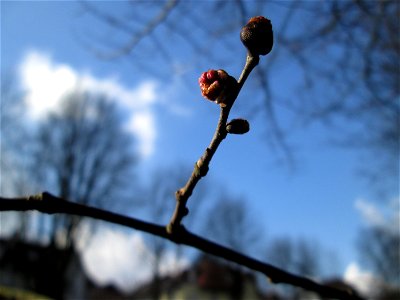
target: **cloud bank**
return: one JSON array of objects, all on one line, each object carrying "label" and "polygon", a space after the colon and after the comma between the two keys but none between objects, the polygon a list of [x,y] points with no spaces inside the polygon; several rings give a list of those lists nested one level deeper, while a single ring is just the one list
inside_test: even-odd
[{"label": "cloud bank", "polygon": [[363,199],[357,199],[354,204],[355,208],[359,213],[364,221],[368,226],[375,227],[391,231],[398,232],[399,227],[400,223],[400,198],[395,198],[388,202],[389,205],[383,207],[379,207],[368,201]]},{"label": "cloud bank", "polygon": [[361,269],[359,265],[355,263],[350,263],[346,269],[344,275],[344,280],[356,288],[362,295],[370,297],[375,296],[380,289],[379,289],[382,283],[374,274],[365,270]]},{"label": "cloud bank", "polygon": [[51,56],[41,51],[35,50],[30,50],[24,56],[19,66],[19,77],[23,90],[26,94],[25,101],[28,111],[29,116],[35,119],[39,119],[45,116],[50,112],[57,112],[60,106],[60,101],[65,94],[77,88],[90,92],[102,93],[110,99],[117,102],[129,115],[128,120],[125,125],[125,129],[133,134],[137,137],[139,145],[139,151],[142,157],[150,157],[153,153],[157,134],[154,107],[159,98],[157,81],[145,81],[140,83],[132,88],[124,86],[117,79],[112,77],[104,78],[98,78],[87,72],[82,72],[75,69],[72,66],[54,61]]},{"label": "cloud bank", "polygon": [[[152,279],[152,262],[154,258],[152,253],[145,243],[142,236],[138,233],[134,232],[127,233],[120,230],[103,227],[90,240],[88,244],[80,249],[84,266],[88,276],[97,283],[101,285],[113,284],[121,290],[125,292],[131,291]],[[164,275],[178,272],[188,266],[189,262],[183,258],[178,260],[171,252],[167,252],[161,259],[160,275]]]}]

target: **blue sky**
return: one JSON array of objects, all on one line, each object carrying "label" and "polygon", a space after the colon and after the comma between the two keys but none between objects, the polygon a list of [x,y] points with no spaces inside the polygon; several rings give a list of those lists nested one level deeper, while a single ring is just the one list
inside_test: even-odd
[{"label": "blue sky", "polygon": [[[192,66],[187,67],[179,58],[186,55],[177,43],[177,64],[184,65],[185,80],[175,73],[167,80],[132,70],[132,65],[123,59],[108,61],[98,59],[79,42],[78,33],[94,31],[91,17],[82,17],[79,2],[38,2],[1,1],[1,68],[2,76],[8,72],[16,72],[19,84],[23,88],[28,90],[28,101],[32,118],[41,118],[47,111],[57,109],[57,103],[54,98],[80,78],[88,89],[100,89],[115,96],[122,106],[131,112],[126,126],[138,139],[138,148],[143,158],[140,164],[142,180],[148,179],[156,168],[177,163],[191,167],[203,152],[212,137],[219,113],[218,106],[202,99],[196,82],[200,74],[210,68],[220,68],[213,65],[200,70]],[[246,84],[230,116],[250,118],[251,131],[243,136],[229,136],[222,144],[212,162],[207,183],[221,186],[232,194],[243,196],[248,202],[251,214],[262,223],[269,237],[287,236],[315,240],[323,247],[337,254],[339,259],[338,271],[344,273],[346,269],[357,261],[355,243],[358,231],[371,215],[380,215],[376,195],[356,172],[359,161],[358,153],[334,147],[324,139],[326,132],[319,124],[293,133],[290,141],[296,150],[296,167],[293,171],[285,165],[277,163],[276,155],[268,148],[265,136],[265,120],[262,115],[254,116],[243,105],[252,98],[259,101],[252,93],[257,93],[257,85]],[[288,64],[272,83],[283,97],[292,95],[290,91],[301,74],[295,67]],[[283,110],[278,112],[288,125],[295,122],[291,115]],[[51,103],[41,103],[44,93],[50,93],[49,80],[53,89]],[[240,70],[235,63],[231,74],[238,77]],[[245,51],[238,42],[237,51],[244,56]],[[260,65],[268,62],[268,56],[262,58]],[[267,18],[278,19],[279,12]],[[118,4],[109,9],[120,9]],[[137,100],[133,103],[129,102],[130,97]],[[101,27],[96,27],[96,32],[101,32]],[[278,44],[273,51],[279,51]],[[229,69],[229,65],[219,67]],[[391,197],[397,196],[394,192]]]}]

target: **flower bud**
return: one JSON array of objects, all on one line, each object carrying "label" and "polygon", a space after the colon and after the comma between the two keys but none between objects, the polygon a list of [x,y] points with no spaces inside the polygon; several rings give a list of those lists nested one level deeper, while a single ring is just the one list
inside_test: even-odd
[{"label": "flower bud", "polygon": [[226,125],[226,129],[228,133],[233,134],[243,134],[247,133],[250,129],[249,123],[247,120],[243,119],[233,119]]},{"label": "flower bud", "polygon": [[252,55],[264,55],[268,54],[271,50],[273,45],[273,35],[272,26],[270,20],[262,16],[258,16],[250,19],[246,25],[242,29],[240,33],[240,39],[244,45]]},{"label": "flower bud", "polygon": [[223,107],[227,105],[228,101],[232,101],[234,94],[237,90],[238,85],[236,79],[231,76],[223,70],[210,70],[201,74],[199,79],[199,83],[202,94],[207,100],[213,101],[219,104]]}]

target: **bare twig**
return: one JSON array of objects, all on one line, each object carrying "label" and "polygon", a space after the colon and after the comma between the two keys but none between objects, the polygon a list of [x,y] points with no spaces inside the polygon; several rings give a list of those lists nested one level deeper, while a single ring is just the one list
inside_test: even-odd
[{"label": "bare twig", "polygon": [[186,230],[183,226],[179,226],[172,234],[168,233],[165,227],[96,208],[68,201],[44,192],[44,193],[27,197],[13,198],[6,198],[0,197],[0,211],[24,211],[35,210],[49,214],[62,213],[83,216],[105,221],[135,229],[168,239],[175,243],[187,245],[211,254],[239,264],[264,274],[274,283],[285,283],[318,293],[322,297],[341,299],[358,300],[363,299],[350,291],[341,290],[324,285],[304,277],[295,275],[271,265],[252,258],[233,250],[205,239]]},{"label": "bare twig", "polygon": [[99,17],[109,24],[131,34],[130,40],[126,42],[126,44],[118,48],[112,53],[103,53],[92,49],[100,58],[107,59],[111,60],[122,56],[130,53],[136,46],[144,38],[151,35],[151,34],[159,25],[163,23],[177,4],[179,0],[168,0],[162,8],[159,14],[149,21],[147,25],[139,32],[135,34],[132,34],[130,29],[122,22],[120,20],[106,14],[104,14],[86,4],[85,3],[85,7],[92,11],[97,17]]},{"label": "bare twig", "polygon": [[209,145],[202,156],[196,162],[192,173],[185,186],[175,192],[176,202],[175,209],[169,224],[167,226],[167,232],[172,234],[181,224],[182,219],[188,214],[188,210],[186,204],[199,180],[207,174],[209,168],[209,164],[212,158],[220,144],[227,135],[226,126],[230,111],[244,83],[253,69],[259,63],[259,58],[248,54],[246,59],[246,63],[238,81],[238,87],[237,92],[232,95],[232,100],[227,102],[226,106],[221,106],[219,120],[213,137]]}]

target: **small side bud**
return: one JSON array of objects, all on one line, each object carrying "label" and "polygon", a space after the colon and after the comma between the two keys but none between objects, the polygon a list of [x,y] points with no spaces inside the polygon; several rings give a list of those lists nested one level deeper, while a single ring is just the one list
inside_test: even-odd
[{"label": "small side bud", "polygon": [[227,105],[229,101],[233,100],[234,94],[237,92],[238,84],[235,78],[229,75],[226,71],[222,70],[210,70],[201,74],[199,79],[199,83],[202,94],[205,98],[211,101],[215,102],[223,107]]},{"label": "small side bud", "polygon": [[183,210],[183,216],[187,216],[189,214],[189,210],[186,206]]},{"label": "small side bud", "polygon": [[248,121],[244,119],[233,119],[226,125],[226,129],[228,133],[233,134],[243,134],[247,133],[250,129],[250,126]]},{"label": "small side bud", "polygon": [[246,25],[242,29],[240,33],[240,39],[244,45],[253,56],[262,55],[266,55],[271,51],[273,44],[273,35],[272,26],[270,20],[262,16],[258,16],[250,19]]}]

